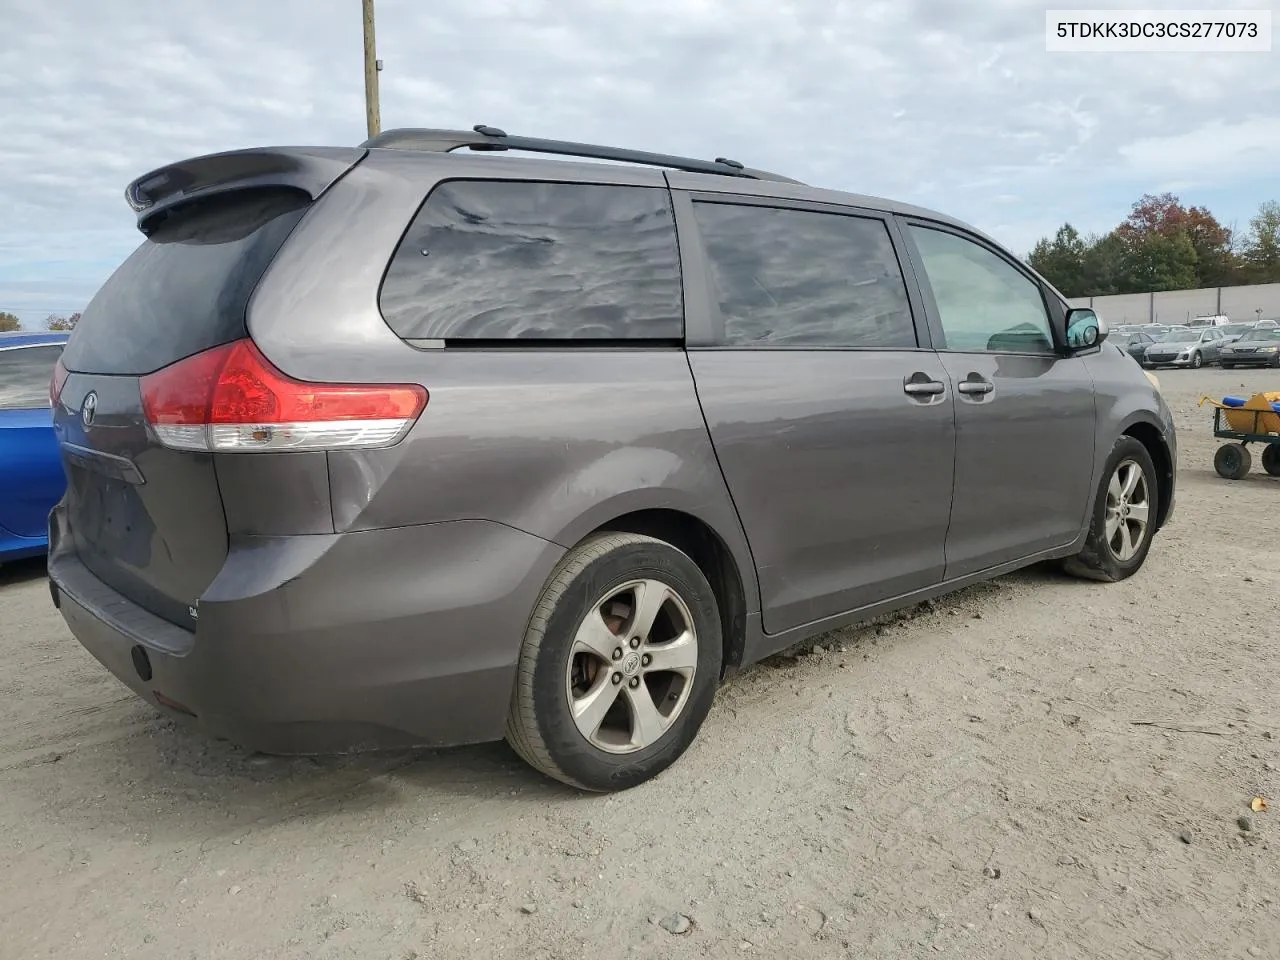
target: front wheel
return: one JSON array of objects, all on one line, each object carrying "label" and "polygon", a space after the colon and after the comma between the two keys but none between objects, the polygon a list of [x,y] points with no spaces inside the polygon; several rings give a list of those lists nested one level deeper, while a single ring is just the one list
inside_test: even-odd
[{"label": "front wheel", "polygon": [[1136,572],[1144,563],[1150,548],[1158,514],[1158,481],[1152,458],[1143,444],[1130,436],[1121,436],[1116,442],[1106,464],[1101,485],[1096,495],[1089,533],[1081,552],[1065,561],[1063,569],[1075,576],[1110,582],[1122,580]]},{"label": "front wheel", "polygon": [[522,758],[542,773],[578,788],[602,792],[630,788],[655,776],[678,759],[691,743],[710,710],[718,684],[722,654],[721,630],[716,598],[703,572],[686,554],[664,542],[634,533],[601,533],[570,551],[556,568],[532,616],[520,654],[505,738]]},{"label": "front wheel", "polygon": [[1203,365],[1203,357],[1198,351],[1191,356],[1190,367],[1193,369],[1200,369]]}]

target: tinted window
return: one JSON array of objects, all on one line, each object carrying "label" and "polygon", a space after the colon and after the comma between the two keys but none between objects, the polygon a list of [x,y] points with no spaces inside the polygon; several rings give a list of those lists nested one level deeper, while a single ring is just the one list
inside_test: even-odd
[{"label": "tinted window", "polygon": [[1019,352],[1054,352],[1051,327],[1039,286],[1005,260],[981,245],[951,233],[913,226],[912,230],[936,301],[948,349],[964,351]]},{"label": "tinted window", "polygon": [[62,346],[38,346],[4,349],[0,350],[0,409],[23,409],[49,407],[49,388],[54,366],[62,350]]},{"label": "tinted window", "polygon": [[729,345],[772,345],[912,348],[916,341],[904,279],[885,224],[875,219],[766,207],[696,202],[694,208]]},{"label": "tinted window", "polygon": [[63,360],[69,371],[141,375],[200,351],[246,335],[245,316],[248,300],[271,260],[302,215],[308,198],[298,191],[248,190],[196,203],[165,219],[112,275],[84,311]]},{"label": "tinted window", "polygon": [[506,339],[563,340],[679,339],[683,331],[678,249],[668,194],[661,188],[505,181],[452,181],[437,186],[416,217],[391,262],[380,296],[382,312],[395,333],[407,339]]}]

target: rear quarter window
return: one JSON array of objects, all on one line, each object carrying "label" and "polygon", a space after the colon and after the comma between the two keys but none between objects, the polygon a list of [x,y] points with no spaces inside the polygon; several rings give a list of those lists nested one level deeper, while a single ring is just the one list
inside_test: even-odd
[{"label": "rear quarter window", "polygon": [[589,340],[598,341],[678,340],[684,332],[679,260],[674,222],[667,190],[653,187],[511,181],[454,180],[440,184],[431,192],[392,258],[380,294],[380,306],[387,323],[401,338],[458,341],[528,340],[539,341]]},{"label": "rear quarter window", "polygon": [[246,335],[246,312],[249,299],[269,264],[304,213],[310,198],[299,190],[265,188],[238,192],[193,203],[164,219],[107,281],[85,309],[65,353],[64,364],[68,370],[83,373],[135,375],[147,374],[185,357]]}]

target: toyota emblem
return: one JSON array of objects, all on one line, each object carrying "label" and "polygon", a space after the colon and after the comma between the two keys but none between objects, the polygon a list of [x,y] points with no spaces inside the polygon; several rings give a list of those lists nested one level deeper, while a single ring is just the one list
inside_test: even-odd
[{"label": "toyota emblem", "polygon": [[95,417],[97,404],[97,394],[91,390],[84,398],[81,409],[81,417],[83,424],[87,427],[91,425]]}]

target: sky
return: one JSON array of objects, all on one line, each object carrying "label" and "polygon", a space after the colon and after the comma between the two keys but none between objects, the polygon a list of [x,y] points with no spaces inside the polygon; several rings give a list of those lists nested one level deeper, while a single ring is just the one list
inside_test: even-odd
[{"label": "sky", "polygon": [[[726,156],[814,184],[915,203],[965,219],[1022,254],[1066,220],[1087,232],[1111,229],[1143,192],[1172,191],[1243,230],[1262,201],[1280,198],[1280,53],[1047,53],[1044,0],[644,0],[376,0],[382,127],[496,125],[514,134],[597,142],[697,157]],[[122,190],[133,177],[174,160],[214,151],[272,144],[357,144],[365,138],[360,0],[0,0],[0,306],[37,328],[48,314],[77,311],[140,240]],[[1215,8],[1265,9],[1276,0],[1248,0]],[[1123,6],[1094,0],[1093,9]]]}]

